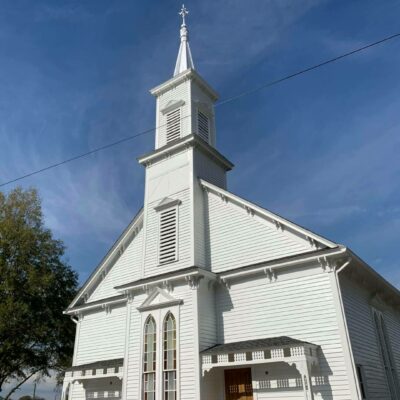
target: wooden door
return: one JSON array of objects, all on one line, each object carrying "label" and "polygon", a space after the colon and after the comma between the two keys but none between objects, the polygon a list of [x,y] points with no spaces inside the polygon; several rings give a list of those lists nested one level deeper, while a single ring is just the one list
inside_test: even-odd
[{"label": "wooden door", "polygon": [[253,400],[252,380],[251,375],[251,368],[241,368],[239,369],[232,369],[224,371],[225,375],[225,400]]}]

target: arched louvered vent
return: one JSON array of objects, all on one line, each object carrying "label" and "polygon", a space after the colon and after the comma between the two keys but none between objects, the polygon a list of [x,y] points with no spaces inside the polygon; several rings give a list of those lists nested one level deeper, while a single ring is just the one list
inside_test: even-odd
[{"label": "arched louvered vent", "polygon": [[180,108],[179,108],[172,111],[166,115],[166,142],[168,143],[174,140],[179,139],[180,135],[181,125],[181,121]]},{"label": "arched louvered vent", "polygon": [[199,111],[198,112],[198,134],[201,138],[207,142],[209,142],[209,118],[203,112]]},{"label": "arched louvered vent", "polygon": [[175,207],[164,211],[160,213],[160,221],[159,254],[159,263],[163,264],[175,261],[177,258],[177,209]]}]

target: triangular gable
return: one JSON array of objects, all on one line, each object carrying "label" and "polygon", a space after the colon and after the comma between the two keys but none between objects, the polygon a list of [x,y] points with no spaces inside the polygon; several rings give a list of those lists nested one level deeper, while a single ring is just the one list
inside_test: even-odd
[{"label": "triangular gable", "polygon": [[91,300],[91,296],[96,290],[100,284],[106,281],[108,275],[113,267],[124,253],[132,241],[137,236],[143,225],[143,208],[136,215],[111,248],[100,263],[82,286],[68,308],[71,308]]},{"label": "triangular gable", "polygon": [[149,294],[145,301],[138,308],[138,310],[143,311],[162,308],[180,304],[182,303],[182,300],[174,297],[165,290],[156,286]]},{"label": "triangular gable", "polygon": [[238,267],[310,252],[320,249],[337,247],[338,245],[295,224],[275,214],[201,179],[201,184],[208,194],[205,199],[207,212],[205,216],[208,234],[208,252],[209,262],[214,272],[218,272]]}]

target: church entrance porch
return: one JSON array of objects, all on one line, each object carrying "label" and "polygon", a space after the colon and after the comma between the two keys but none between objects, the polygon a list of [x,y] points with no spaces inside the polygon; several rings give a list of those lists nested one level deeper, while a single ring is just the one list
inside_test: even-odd
[{"label": "church entrance porch", "polygon": [[245,341],[213,346],[201,353],[203,381],[204,390],[202,396],[208,400],[224,398],[226,400],[258,400],[282,398],[289,396],[294,399],[304,400],[314,400],[313,388],[311,377],[311,368],[318,369],[318,357],[319,347],[311,343],[301,341],[287,337],[280,337]]},{"label": "church entrance porch", "polygon": [[251,372],[251,368],[240,368],[236,369],[228,369],[224,370],[225,386],[225,400],[253,400],[253,393]]}]

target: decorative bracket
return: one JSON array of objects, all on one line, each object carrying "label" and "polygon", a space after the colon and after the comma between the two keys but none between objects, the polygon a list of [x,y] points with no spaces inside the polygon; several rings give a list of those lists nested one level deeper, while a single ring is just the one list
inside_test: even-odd
[{"label": "decorative bracket", "polygon": [[330,259],[325,256],[323,257],[319,257],[317,260],[320,265],[325,272],[332,272],[334,269],[336,264],[330,260]]},{"label": "decorative bracket", "polygon": [[279,221],[275,220],[273,220],[273,222],[275,226],[278,231],[282,232],[284,231],[284,227]]},{"label": "decorative bracket", "polygon": [[277,280],[277,276],[276,271],[271,268],[265,268],[264,270],[264,274],[266,275],[269,280],[270,283],[275,282]]},{"label": "decorative bracket", "polygon": [[231,286],[230,283],[227,279],[228,278],[220,278],[220,282],[229,290]]},{"label": "decorative bracket", "polygon": [[254,212],[254,211],[251,207],[247,206],[244,207],[248,215],[249,215],[253,217],[255,213]]},{"label": "decorative bracket", "polygon": [[198,289],[200,282],[200,280],[204,277],[199,275],[193,276],[194,275],[185,277],[186,280],[188,284],[191,289]]},{"label": "decorative bracket", "polygon": [[170,293],[173,292],[174,287],[173,286],[172,282],[167,280],[166,280],[162,282],[162,287]]}]

